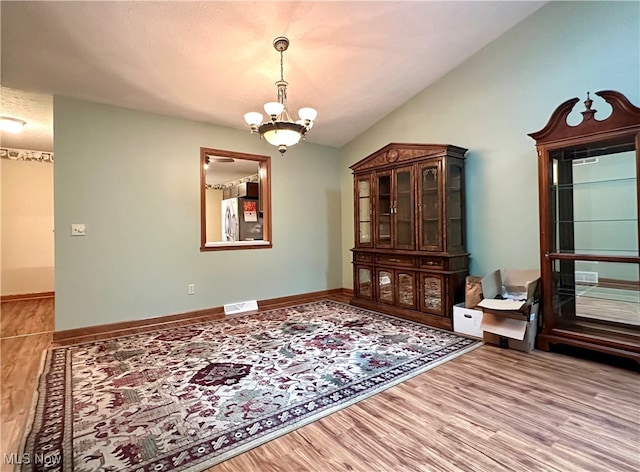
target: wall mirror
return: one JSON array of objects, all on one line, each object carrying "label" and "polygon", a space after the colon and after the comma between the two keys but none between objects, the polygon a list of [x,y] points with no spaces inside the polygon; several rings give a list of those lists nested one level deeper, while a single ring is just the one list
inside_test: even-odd
[{"label": "wall mirror", "polygon": [[271,214],[270,157],[209,148],[201,148],[200,153],[201,231],[201,251],[266,248],[272,247],[271,232]]}]

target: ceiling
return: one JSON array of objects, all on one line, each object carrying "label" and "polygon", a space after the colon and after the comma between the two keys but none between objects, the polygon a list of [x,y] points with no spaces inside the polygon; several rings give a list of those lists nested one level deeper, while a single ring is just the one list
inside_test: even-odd
[{"label": "ceiling", "polygon": [[[51,123],[43,123],[42,103],[32,97],[61,95],[246,130],[243,113],[262,110],[262,103],[275,100],[275,82],[280,76],[279,54],[272,47],[273,38],[284,34],[292,43],[284,55],[284,78],[289,82],[288,99],[292,112],[303,106],[315,107],[320,114],[306,140],[330,146],[342,146],[541,7],[546,2],[506,1],[394,1],[390,2],[328,1],[267,1],[45,2],[1,2],[1,59],[3,115],[14,111],[31,126],[52,131]],[[45,151],[47,136],[32,136],[33,144],[22,144],[18,147]],[[33,107],[16,104],[21,91],[27,91],[25,98]]]},{"label": "ceiling", "polygon": [[0,144],[4,147],[18,149],[24,149],[53,152],[53,125],[53,98],[51,94],[39,94],[3,87],[0,90],[0,104],[1,116],[23,119],[27,124],[19,134],[2,133]]},{"label": "ceiling", "polygon": [[228,184],[234,181],[259,174],[259,163],[255,161],[239,159],[235,159],[230,162],[223,159],[219,162],[214,161],[216,156],[212,155],[213,160],[209,162],[208,166],[206,170],[205,179],[206,183],[211,185],[216,184]]}]

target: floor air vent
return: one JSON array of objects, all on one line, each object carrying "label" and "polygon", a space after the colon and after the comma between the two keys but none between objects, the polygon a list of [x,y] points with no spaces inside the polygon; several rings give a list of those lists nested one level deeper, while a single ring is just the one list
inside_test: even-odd
[{"label": "floor air vent", "polygon": [[589,164],[593,164],[598,162],[598,158],[596,157],[588,157],[590,158],[577,159],[572,162],[573,166],[577,166]]},{"label": "floor air vent", "polygon": [[225,315],[229,315],[241,313],[258,310],[258,305],[256,300],[250,300],[252,301],[238,302],[239,303],[225,304],[224,309]]},{"label": "floor air vent", "polygon": [[582,271],[575,271],[575,280],[576,282],[592,284],[598,284],[598,272]]}]

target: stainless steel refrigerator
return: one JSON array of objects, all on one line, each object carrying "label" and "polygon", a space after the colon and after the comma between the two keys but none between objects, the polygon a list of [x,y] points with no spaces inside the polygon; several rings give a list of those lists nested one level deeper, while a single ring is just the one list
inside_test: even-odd
[{"label": "stainless steel refrigerator", "polygon": [[222,241],[228,242],[233,241],[251,241],[263,239],[263,227],[262,218],[259,213],[258,208],[258,200],[254,199],[237,197],[222,200]]}]

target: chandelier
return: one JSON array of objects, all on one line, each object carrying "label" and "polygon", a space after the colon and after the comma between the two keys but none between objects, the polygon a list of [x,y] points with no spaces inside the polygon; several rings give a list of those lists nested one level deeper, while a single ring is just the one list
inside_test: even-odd
[{"label": "chandelier", "polygon": [[317,110],[307,107],[301,108],[298,112],[299,120],[293,121],[287,109],[287,83],[284,79],[283,72],[283,53],[289,47],[289,40],[285,37],[277,37],[273,42],[273,46],[280,54],[280,80],[275,83],[277,90],[277,102],[269,102],[264,105],[264,110],[271,119],[263,122],[263,115],[258,112],[249,112],[244,115],[244,119],[251,129],[252,134],[256,132],[270,144],[277,147],[283,156],[289,146],[293,146],[299,142],[313,126],[313,121],[317,116]]}]

